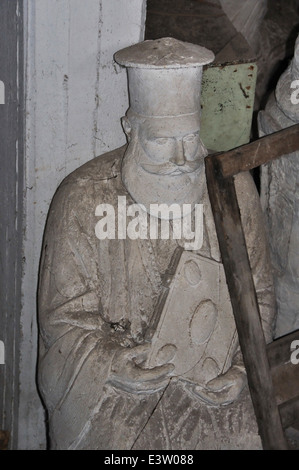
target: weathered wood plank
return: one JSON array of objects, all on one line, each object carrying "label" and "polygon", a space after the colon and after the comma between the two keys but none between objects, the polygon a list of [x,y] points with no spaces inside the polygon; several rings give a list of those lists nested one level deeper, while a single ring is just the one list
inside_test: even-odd
[{"label": "weathered wood plank", "polygon": [[288,449],[281,422],[279,411],[276,402],[272,379],[260,317],[256,294],[251,272],[248,256],[233,179],[232,177],[223,178],[219,169],[219,161],[211,158],[205,158],[208,189],[217,232],[220,249],[230,295],[243,358],[247,373],[249,387],[258,425],[259,431],[264,449]]},{"label": "weathered wood plank", "polygon": [[299,149],[299,124],[295,125],[261,138],[255,141],[236,148],[228,152],[216,154],[207,158],[207,160],[213,157],[214,162],[217,163],[223,177],[227,177],[235,175],[241,172],[248,171],[254,168],[277,158],[283,155],[291,153]]}]

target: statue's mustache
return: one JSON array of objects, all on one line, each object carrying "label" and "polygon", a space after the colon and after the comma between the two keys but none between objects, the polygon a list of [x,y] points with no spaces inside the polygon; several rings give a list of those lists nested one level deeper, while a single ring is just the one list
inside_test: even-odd
[{"label": "statue's mustache", "polygon": [[168,175],[174,173],[190,173],[196,170],[200,167],[202,159],[198,159],[193,161],[187,161],[182,165],[178,165],[174,163],[169,162],[162,164],[151,164],[141,163],[142,168],[150,173],[165,175]]}]

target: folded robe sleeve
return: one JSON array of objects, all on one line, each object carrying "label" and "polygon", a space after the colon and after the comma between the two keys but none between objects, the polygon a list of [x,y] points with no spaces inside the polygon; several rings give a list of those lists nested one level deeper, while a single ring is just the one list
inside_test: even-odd
[{"label": "folded robe sleeve", "polygon": [[[124,347],[133,346],[130,331],[115,331],[107,313],[117,314],[111,311],[111,305],[103,307],[102,300],[110,298],[109,285],[103,277],[109,256],[115,257],[115,251],[111,252],[109,242],[101,241],[101,251],[94,230],[97,220],[94,215],[96,194],[102,194],[85,181],[80,187],[80,182],[69,178],[58,189],[50,209],[45,234],[40,271],[39,299],[39,318],[40,346],[38,376],[39,389],[48,413],[51,443],[53,448],[89,448],[94,449],[131,448],[160,398],[160,393],[132,395],[113,388],[109,383],[110,368],[114,355]],[[248,193],[245,209],[240,205],[244,228],[250,235],[246,237],[266,338],[270,339],[273,316],[273,297],[271,276],[264,268],[267,264],[268,255],[265,246],[264,234],[259,231],[261,216],[257,209],[257,199],[253,197],[251,183],[246,176],[236,179],[237,194]],[[119,257],[118,270],[125,269]]]}]

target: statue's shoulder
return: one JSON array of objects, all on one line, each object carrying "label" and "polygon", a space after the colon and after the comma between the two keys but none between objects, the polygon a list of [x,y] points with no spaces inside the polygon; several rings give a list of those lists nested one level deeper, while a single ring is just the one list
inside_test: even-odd
[{"label": "statue's shoulder", "polygon": [[[292,126],[296,123],[295,112],[292,108],[292,104],[290,98],[291,93],[289,87],[289,95],[288,100],[290,104],[288,108],[284,103],[283,107],[277,100],[276,95],[273,91],[268,99],[267,104],[264,110],[259,111],[258,116],[258,125],[259,133],[260,137],[279,131],[284,128]],[[295,118],[292,121],[292,115]],[[293,108],[297,108],[294,105]]]},{"label": "statue's shoulder", "polygon": [[63,180],[62,185],[69,184],[80,184],[89,182],[98,182],[103,181],[112,177],[115,177],[120,174],[121,166],[122,159],[127,147],[126,145],[106,153],[95,158],[87,162],[78,168],[69,175]]},{"label": "statue's shoulder", "polygon": [[109,186],[109,192],[120,192],[122,187],[121,174],[121,164],[127,145],[121,147],[99,156],[87,162],[68,175],[60,184],[56,192],[52,201],[52,206],[62,203],[77,201],[77,205],[82,201],[92,197],[95,187],[100,192],[102,187],[105,194]]}]

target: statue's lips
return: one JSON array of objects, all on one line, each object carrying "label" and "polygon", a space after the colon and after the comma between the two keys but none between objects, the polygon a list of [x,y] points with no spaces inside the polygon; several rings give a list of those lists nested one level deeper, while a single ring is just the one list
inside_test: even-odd
[{"label": "statue's lips", "polygon": [[163,175],[180,175],[186,173],[191,173],[195,171],[200,167],[202,163],[202,159],[198,159],[193,161],[188,161],[183,165],[177,165],[170,162],[163,164],[146,164],[140,163],[143,169],[149,173]]}]

